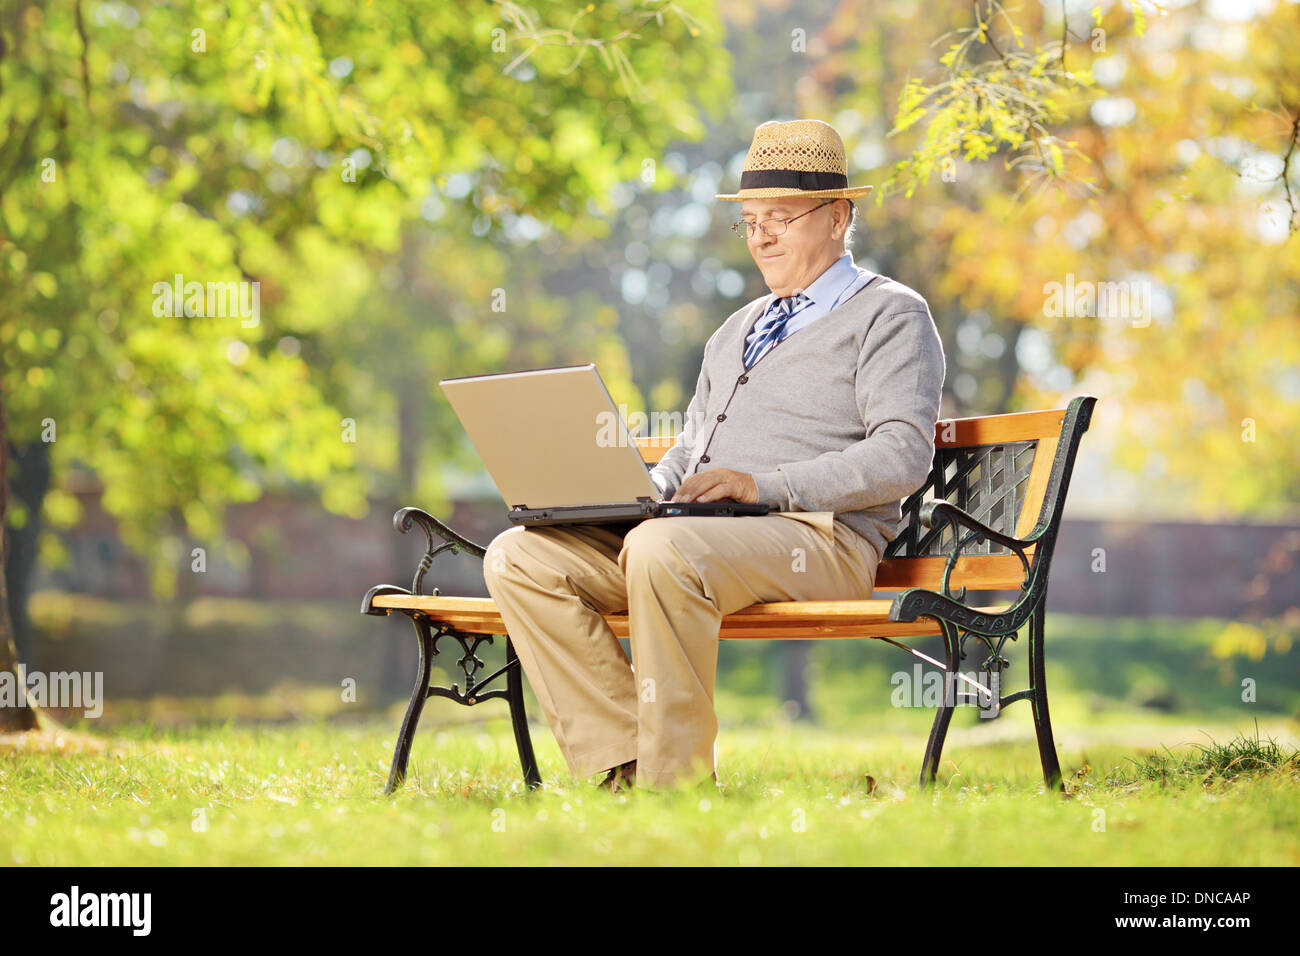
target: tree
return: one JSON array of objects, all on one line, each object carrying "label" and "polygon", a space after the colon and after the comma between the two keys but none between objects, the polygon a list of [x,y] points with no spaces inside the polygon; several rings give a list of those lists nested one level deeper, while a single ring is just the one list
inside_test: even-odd
[{"label": "tree", "polygon": [[[536,17],[513,4],[299,2],[96,6],[66,1],[7,3],[0,18],[0,321],[0,387],[9,399],[9,440],[23,452],[49,452],[53,486],[30,490],[31,508],[15,508],[11,520],[31,534],[41,519],[76,521],[75,501],[60,485],[77,469],[94,470],[125,541],[150,562],[159,594],[171,594],[194,543],[218,540],[224,508],[274,488],[315,488],[330,510],[357,515],[382,477],[358,452],[396,446],[381,382],[383,362],[426,352],[438,337],[472,341],[447,313],[433,315],[429,340],[407,347],[410,323],[392,323],[379,360],[366,369],[341,348],[359,316],[384,312],[383,269],[416,248],[469,271],[443,273],[439,301],[488,305],[471,265],[493,255],[482,243],[450,251],[444,244],[467,236],[429,213],[440,206],[480,241],[525,218],[578,232],[600,228],[592,213],[608,207],[607,190],[673,137],[698,135],[700,107],[719,108],[725,97],[725,65],[694,39],[717,28],[703,3],[610,2],[571,18],[565,5],[548,1]],[[529,319],[522,310],[483,340],[510,345]],[[598,51],[584,69],[574,69],[574,53]],[[427,377],[398,390],[430,389]],[[565,30],[547,32],[563,13]]]},{"label": "tree", "polygon": [[[1061,112],[1047,128],[1066,148],[1058,172],[1011,161],[1018,153],[1004,142],[995,154],[965,153],[962,138],[933,137],[923,120],[901,132],[884,121],[915,76],[941,75],[926,88],[980,81],[980,63],[1005,65],[996,50],[1017,49],[1017,37],[998,13],[983,40],[970,39],[964,59],[945,66],[925,47],[935,31],[961,30],[987,3],[924,9],[871,11],[843,2],[825,30],[798,109],[801,115],[836,116],[851,151],[874,158],[890,189],[877,189],[886,226],[866,232],[866,242],[888,272],[926,294],[949,349],[948,390],[960,415],[1049,406],[1089,388],[1102,396],[1089,446],[1115,466],[1160,484],[1159,500],[1142,504],[1150,516],[1293,515],[1297,499],[1287,435],[1300,425],[1297,340],[1287,317],[1300,314],[1293,213],[1300,172],[1293,157],[1300,120],[1300,78],[1288,53],[1300,38],[1300,7],[1283,3],[1248,19],[1196,4],[1140,23],[1134,4],[1115,4],[1101,21],[1070,22],[1068,50],[1058,44],[1065,28],[1053,4],[1015,14],[1028,50],[1055,50],[1076,77],[1096,77],[1060,100]],[[958,130],[966,98],[928,100],[926,118]],[[967,117],[965,132],[986,144],[998,110]],[[935,177],[913,179],[927,150]],[[919,31],[916,16],[933,21],[939,10],[948,18]],[[1145,299],[1149,315],[1127,315]],[[1124,507],[1127,492],[1117,487],[1114,505]]]},{"label": "tree", "polygon": [[[975,312],[1028,328],[1015,401],[1036,408],[1090,387],[1101,393],[1095,443],[1120,467],[1161,485],[1149,515],[1286,517],[1300,505],[1288,436],[1300,429],[1300,346],[1293,320],[1300,312],[1300,264],[1281,177],[1300,117],[1300,78],[1285,54],[1300,42],[1300,7],[1279,3],[1270,14],[1248,22],[1220,21],[1191,8],[1151,24],[1143,40],[1110,34],[1107,48],[1093,58],[1107,94],[1095,105],[1078,107],[1061,133],[1077,144],[1097,178],[1095,196],[1041,195],[1018,203],[995,181],[974,175],[952,186],[962,201],[947,208],[933,239],[945,257],[939,288],[945,298]],[[1222,41],[1207,47],[1192,41],[1211,29]]]},{"label": "tree", "polygon": [[[16,666],[19,660],[14,642],[4,575],[0,573],[0,681],[9,677],[21,678]],[[35,730],[37,725],[35,712],[24,702],[23,706],[0,706],[0,733]],[[5,566],[7,553],[7,535],[4,530],[8,499],[7,488],[7,445],[0,441],[0,570]],[[0,389],[0,435],[4,434],[5,418],[4,392]]]}]

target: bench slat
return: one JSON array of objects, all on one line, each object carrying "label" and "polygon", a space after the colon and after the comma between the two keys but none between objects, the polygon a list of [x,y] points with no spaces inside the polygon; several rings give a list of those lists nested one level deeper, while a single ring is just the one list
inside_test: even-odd
[{"label": "bench slat", "polygon": [[[1025,575],[1023,564],[1015,554],[1003,555],[964,555],[957,560],[949,584],[954,590],[964,587],[974,590],[1019,590]],[[942,556],[923,556],[917,557],[885,558],[879,564],[874,585],[876,590],[890,591],[916,587],[938,590],[947,558]],[[1027,558],[1032,561],[1034,546],[1025,548]]]},{"label": "bench slat", "polygon": [[[915,622],[890,622],[888,616],[891,600],[776,602],[751,606],[723,618],[721,639],[797,639],[926,636],[940,633],[937,623],[924,618]],[[502,634],[506,628],[491,598],[396,595],[376,595],[372,605],[377,608],[420,610],[462,632],[472,634]],[[619,638],[628,637],[628,619],[625,613],[604,616]],[[1001,613],[1006,607],[981,607],[985,613]]]},{"label": "bench slat", "polygon": [[1039,439],[1059,435],[1065,419],[1066,409],[1062,408],[959,419],[941,420],[936,424],[936,447],[960,447]]},{"label": "bench slat", "polygon": [[1047,436],[1039,439],[1035,451],[1035,456],[1014,536],[1022,539],[1032,530],[1041,510],[1059,440],[1058,436]]}]

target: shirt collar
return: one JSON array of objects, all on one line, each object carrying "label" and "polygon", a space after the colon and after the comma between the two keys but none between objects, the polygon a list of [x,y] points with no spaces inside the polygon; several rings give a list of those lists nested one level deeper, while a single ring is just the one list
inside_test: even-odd
[{"label": "shirt collar", "polygon": [[[858,275],[861,270],[854,263],[851,252],[847,252],[833,263],[807,287],[801,292],[815,303],[821,302],[829,306],[833,304],[841,294]],[[770,293],[767,308],[777,301],[776,293]]]}]

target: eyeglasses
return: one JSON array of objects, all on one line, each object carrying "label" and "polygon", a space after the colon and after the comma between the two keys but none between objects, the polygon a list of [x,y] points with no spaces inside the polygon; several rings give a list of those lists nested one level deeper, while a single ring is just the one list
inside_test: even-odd
[{"label": "eyeglasses", "polygon": [[832,199],[822,203],[800,215],[787,219],[768,219],[756,224],[741,220],[733,224],[731,228],[737,236],[747,241],[753,234],[756,228],[769,236],[775,237],[784,233],[790,223],[836,201]]}]

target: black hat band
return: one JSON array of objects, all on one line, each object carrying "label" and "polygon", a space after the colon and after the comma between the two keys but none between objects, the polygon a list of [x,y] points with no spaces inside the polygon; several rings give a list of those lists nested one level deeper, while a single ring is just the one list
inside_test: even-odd
[{"label": "black hat band", "polygon": [[816,191],[848,188],[848,176],[842,173],[800,170],[750,170],[742,172],[740,186],[741,190],[771,188],[791,188],[806,191]]}]

